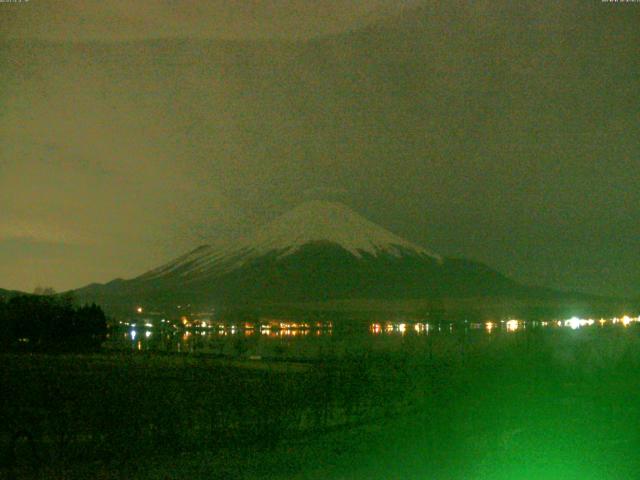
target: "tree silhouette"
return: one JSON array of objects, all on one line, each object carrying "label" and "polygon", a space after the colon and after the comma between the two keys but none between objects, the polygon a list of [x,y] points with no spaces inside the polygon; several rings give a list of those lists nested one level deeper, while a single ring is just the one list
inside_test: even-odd
[{"label": "tree silhouette", "polygon": [[94,304],[77,307],[71,295],[19,295],[6,300],[0,300],[0,347],[5,350],[18,348],[31,350],[64,349],[96,349],[104,340],[107,328],[106,317],[101,308]]}]

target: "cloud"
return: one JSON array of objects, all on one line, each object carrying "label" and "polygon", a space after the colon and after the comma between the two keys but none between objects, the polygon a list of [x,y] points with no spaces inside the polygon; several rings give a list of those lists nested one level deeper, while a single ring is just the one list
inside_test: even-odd
[{"label": "cloud", "polygon": [[49,223],[43,223],[24,221],[17,221],[11,222],[5,221],[0,223],[0,241],[13,240],[21,240],[44,243],[72,245],[86,245],[92,243],[91,239],[84,234],[72,230],[66,229],[62,226]]},{"label": "cloud", "polygon": [[118,0],[56,0],[56,2],[35,1],[13,6],[1,4],[0,29],[7,37],[28,38],[42,38],[52,40],[124,40],[167,37],[220,38],[228,39],[287,38],[308,38],[326,34],[338,33],[373,20],[414,0],[297,0],[273,1],[251,0],[214,0],[206,1],[174,0],[170,2],[162,0],[147,0],[143,2],[125,2]]}]

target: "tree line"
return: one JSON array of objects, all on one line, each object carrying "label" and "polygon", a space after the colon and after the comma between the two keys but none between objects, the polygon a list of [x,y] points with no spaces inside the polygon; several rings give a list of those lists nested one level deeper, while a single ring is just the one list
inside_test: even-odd
[{"label": "tree line", "polygon": [[35,294],[22,294],[6,298],[0,298],[0,349],[5,350],[53,350],[57,349],[74,350],[97,349],[105,339],[107,331],[107,323],[105,314],[101,308],[95,304],[78,306],[71,295]]}]

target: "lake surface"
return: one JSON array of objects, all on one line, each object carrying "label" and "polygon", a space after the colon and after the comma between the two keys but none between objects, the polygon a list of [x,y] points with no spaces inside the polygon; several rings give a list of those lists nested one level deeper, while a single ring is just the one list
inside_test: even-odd
[{"label": "lake surface", "polygon": [[121,325],[111,330],[105,348],[111,350],[127,350],[210,354],[256,358],[311,359],[325,356],[336,357],[369,353],[379,351],[399,351],[406,350],[427,351],[435,345],[449,344],[453,347],[462,348],[506,336],[527,338],[537,333],[584,330],[592,331],[616,329],[626,329],[640,322],[640,317],[622,317],[591,319],[574,317],[549,321],[529,321],[510,319],[497,321],[433,322],[409,321],[373,321],[369,322],[345,320],[310,323],[288,320],[271,320],[262,322],[208,323],[196,328],[186,328],[171,326],[159,326],[141,321]]}]

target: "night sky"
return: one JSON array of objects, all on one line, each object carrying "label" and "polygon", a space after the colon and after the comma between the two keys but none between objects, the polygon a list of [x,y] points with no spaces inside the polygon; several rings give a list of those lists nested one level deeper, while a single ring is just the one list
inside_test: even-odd
[{"label": "night sky", "polygon": [[523,282],[607,294],[640,296],[640,3],[606,3],[599,1],[493,1],[461,2],[377,0],[346,1],[147,1],[142,2],[33,0],[0,6],[0,288],[31,290],[40,284],[61,290],[136,275],[201,244],[226,242],[310,198],[339,200],[375,222],[437,253],[480,260]]}]

